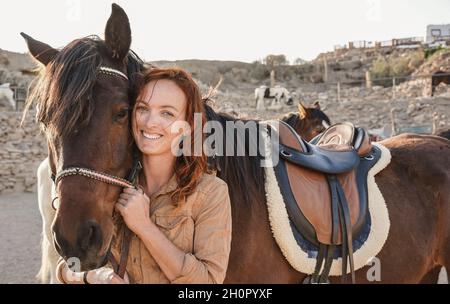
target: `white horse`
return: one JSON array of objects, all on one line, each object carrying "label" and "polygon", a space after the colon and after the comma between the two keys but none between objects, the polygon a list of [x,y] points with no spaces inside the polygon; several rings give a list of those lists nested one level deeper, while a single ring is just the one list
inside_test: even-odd
[{"label": "white horse", "polygon": [[59,257],[60,257],[54,246],[51,227],[56,213],[52,206],[52,197],[56,197],[56,191],[50,176],[49,158],[46,158],[39,166],[37,172],[37,180],[38,200],[39,210],[41,215],[42,221],[41,250],[41,266],[37,278],[43,283],[58,283],[56,276],[56,268]]},{"label": "white horse", "polygon": [[256,110],[261,111],[267,108],[271,110],[278,110],[282,108],[282,102],[288,105],[293,105],[293,99],[290,93],[286,88],[278,86],[272,87],[262,86],[255,89]]},{"label": "white horse", "polygon": [[6,99],[13,109],[15,109],[14,91],[10,88],[10,84],[9,83],[5,83],[0,85],[0,100],[5,99]]}]

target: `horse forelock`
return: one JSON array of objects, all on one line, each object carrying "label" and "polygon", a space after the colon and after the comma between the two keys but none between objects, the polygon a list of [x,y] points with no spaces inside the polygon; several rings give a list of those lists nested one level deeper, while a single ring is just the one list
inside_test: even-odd
[{"label": "horse forelock", "polygon": [[[96,36],[91,36],[75,40],[62,49],[39,77],[38,82],[27,103],[37,103],[37,119],[41,124],[45,132],[52,137],[65,137],[78,128],[88,125],[92,117],[95,107],[93,96],[93,89],[97,80],[98,70],[103,62],[103,51],[106,47],[105,42]],[[142,71],[143,63],[134,52],[130,52],[126,59],[127,71],[130,81],[130,87],[133,88],[134,77],[130,75]]]},{"label": "horse forelock", "polygon": [[85,125],[90,121],[94,108],[92,97],[92,90],[97,78],[97,70],[100,66],[102,61],[98,46],[101,42],[94,37],[88,37],[80,39],[74,41],[62,49],[51,63],[46,67],[45,71],[40,77],[32,95],[33,100],[37,103],[37,119],[44,126],[46,131],[52,136],[59,136],[64,137],[79,126]]}]

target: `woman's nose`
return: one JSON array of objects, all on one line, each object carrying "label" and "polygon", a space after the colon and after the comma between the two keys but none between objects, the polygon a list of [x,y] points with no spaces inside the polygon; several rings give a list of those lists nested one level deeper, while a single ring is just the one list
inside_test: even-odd
[{"label": "woman's nose", "polygon": [[159,126],[161,125],[161,121],[158,116],[152,113],[149,113],[146,118],[144,124],[145,122],[145,127],[148,128]]}]

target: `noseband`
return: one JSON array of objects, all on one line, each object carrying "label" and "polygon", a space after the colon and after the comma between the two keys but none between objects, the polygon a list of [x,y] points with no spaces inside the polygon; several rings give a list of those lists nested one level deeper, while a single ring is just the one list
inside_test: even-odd
[{"label": "noseband", "polygon": [[122,178],[105,173],[95,171],[95,170],[79,167],[70,167],[59,172],[56,176],[54,181],[56,186],[61,179],[68,176],[78,175],[83,176],[103,182],[109,184],[121,187],[134,187],[133,182]]}]

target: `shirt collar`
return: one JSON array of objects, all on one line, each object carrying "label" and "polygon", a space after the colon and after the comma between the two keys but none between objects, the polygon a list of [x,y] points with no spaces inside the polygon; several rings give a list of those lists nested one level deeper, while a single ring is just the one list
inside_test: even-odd
[{"label": "shirt collar", "polygon": [[161,187],[161,189],[157,191],[154,195],[151,196],[155,197],[159,197],[158,196],[167,194],[173,191],[177,188],[178,184],[177,181],[176,174],[174,173],[167,183]]}]

